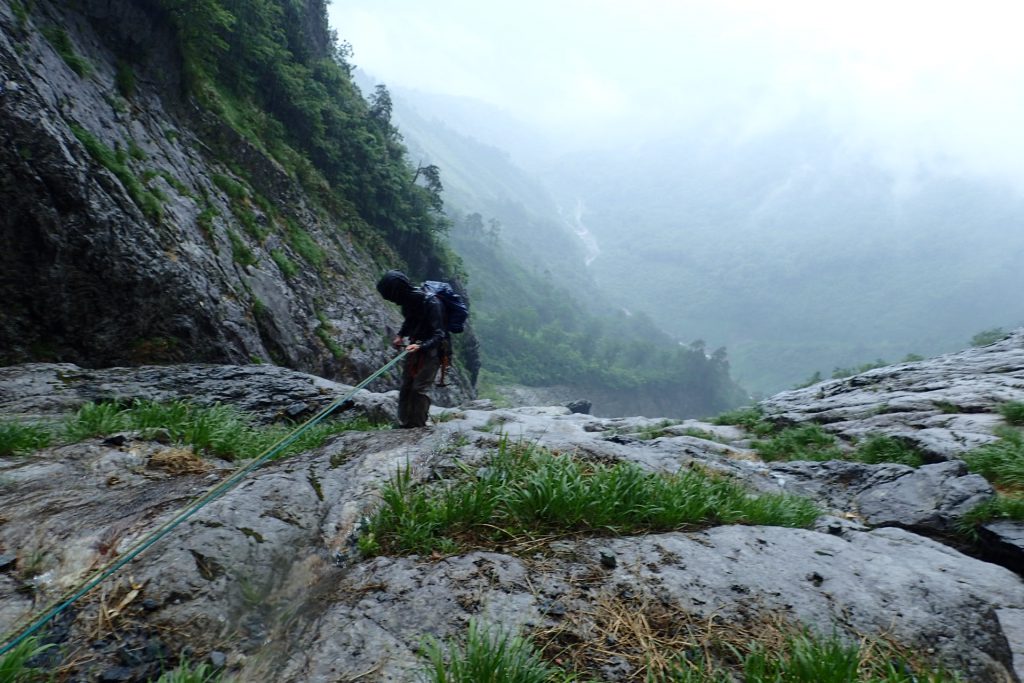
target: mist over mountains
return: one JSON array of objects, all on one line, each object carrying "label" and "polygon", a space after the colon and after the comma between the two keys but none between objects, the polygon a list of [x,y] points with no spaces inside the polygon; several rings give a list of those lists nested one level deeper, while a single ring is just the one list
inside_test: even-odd
[{"label": "mist over mountains", "polygon": [[[489,145],[503,164],[519,164],[537,183],[532,190],[537,215],[559,215],[559,230],[587,229],[599,251],[589,260],[584,247],[559,253],[564,264],[590,261],[585,273],[612,303],[631,313],[644,313],[680,341],[727,347],[734,378],[748,390],[766,394],[793,386],[812,375],[880,360],[895,362],[911,354],[932,355],[961,348],[980,330],[1024,322],[1024,273],[1019,266],[1024,256],[1024,197],[1009,185],[959,169],[951,163],[885,156],[890,152],[832,129],[810,114],[781,126],[741,135],[735,128],[713,120],[662,139],[567,152],[495,108],[470,100],[400,89],[401,99],[419,112],[416,126],[403,119],[402,129],[414,147],[427,120]],[[464,168],[442,167],[456,196]]]}]

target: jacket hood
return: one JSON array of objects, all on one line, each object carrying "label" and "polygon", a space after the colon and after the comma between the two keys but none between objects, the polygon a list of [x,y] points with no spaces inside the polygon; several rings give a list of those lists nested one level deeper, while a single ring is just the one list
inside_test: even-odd
[{"label": "jacket hood", "polygon": [[391,302],[401,305],[407,304],[414,290],[414,287],[406,275],[400,271],[394,270],[390,270],[381,277],[377,284],[377,289],[383,298]]}]

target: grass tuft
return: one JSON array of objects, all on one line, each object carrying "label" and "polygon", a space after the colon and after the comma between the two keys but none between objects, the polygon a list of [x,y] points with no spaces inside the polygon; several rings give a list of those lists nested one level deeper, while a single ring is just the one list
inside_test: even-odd
[{"label": "grass tuft", "polygon": [[980,474],[994,485],[1013,490],[1024,490],[1024,434],[1012,428],[1004,427],[996,430],[996,434],[1000,437],[999,441],[982,446],[967,453],[963,457],[970,471]]},{"label": "grass tuft", "polygon": [[29,665],[31,660],[50,648],[55,647],[53,644],[41,645],[38,636],[33,636],[26,639],[0,657],[0,683],[29,683],[35,681],[50,680],[41,671]]},{"label": "grass tuft", "polygon": [[1024,402],[1018,401],[1012,401],[1000,405],[998,409],[999,412],[1009,424],[1017,426],[1024,426]]},{"label": "grass tuft", "polygon": [[[234,408],[218,404],[206,407],[179,401],[164,403],[136,400],[126,407],[115,403],[86,403],[64,426],[64,439],[69,442],[104,436],[123,431],[139,431],[144,438],[152,438],[160,431],[173,442],[190,447],[196,452],[229,460],[254,458],[260,456],[292,432],[295,425],[256,426],[249,416]],[[364,431],[378,427],[365,419],[344,421],[323,421],[306,429],[299,437],[288,443],[276,457],[282,458],[319,447],[331,436],[347,431]]]},{"label": "grass tuft", "polygon": [[887,639],[863,635],[848,639],[836,635],[821,637],[775,614],[744,622],[713,620],[663,605],[599,595],[583,620],[571,615],[556,626],[536,630],[527,638],[482,628],[472,620],[464,644],[450,640],[445,646],[428,637],[423,654],[430,661],[423,678],[434,683],[521,682],[537,683],[604,680],[609,666],[631,670],[628,680],[649,683],[801,683],[956,683],[957,676],[928,665],[913,649],[897,645]]},{"label": "grass tuft", "polygon": [[455,480],[432,486],[414,486],[409,468],[404,468],[382,489],[383,504],[370,525],[370,533],[360,546],[367,554],[453,552],[460,548],[501,545],[511,538],[527,539],[541,535],[602,532],[627,533],[662,531],[715,524],[761,524],[803,527],[811,524],[820,512],[806,499],[783,495],[752,496],[738,484],[693,470],[675,474],[650,473],[631,463],[608,465],[583,462],[526,445],[511,445],[506,438],[482,469],[460,465],[461,475]]},{"label": "grass tuft", "polygon": [[469,624],[467,637],[464,644],[450,641],[446,646],[429,637],[424,647],[424,654],[431,662],[425,678],[434,683],[542,683],[570,680],[558,669],[546,663],[534,649],[529,640],[521,637],[483,628],[473,619]]},{"label": "grass tuft", "polygon": [[924,463],[921,453],[901,440],[893,437],[882,435],[875,435],[870,437],[858,447],[852,459],[869,464],[895,463],[918,467]]},{"label": "grass tuft", "polygon": [[191,664],[186,658],[175,669],[164,672],[154,683],[218,683],[223,679],[223,674],[208,663]]},{"label": "grass tuft", "polygon": [[43,35],[66,64],[80,77],[88,77],[92,71],[92,66],[86,59],[76,53],[67,32],[63,28],[55,26],[49,26],[42,30]]},{"label": "grass tuft", "polygon": [[713,425],[732,425],[740,427],[760,437],[767,436],[778,430],[775,425],[765,420],[763,413],[757,406],[738,409],[724,413],[709,420]]},{"label": "grass tuft", "polygon": [[769,440],[755,441],[753,446],[765,462],[798,460],[819,461],[843,459],[843,454],[838,447],[834,436],[826,432],[819,425],[811,424],[785,429],[774,435]]},{"label": "grass tuft", "polygon": [[53,439],[53,435],[49,428],[40,425],[11,422],[0,422],[0,456],[7,456],[27,453],[49,446]]}]

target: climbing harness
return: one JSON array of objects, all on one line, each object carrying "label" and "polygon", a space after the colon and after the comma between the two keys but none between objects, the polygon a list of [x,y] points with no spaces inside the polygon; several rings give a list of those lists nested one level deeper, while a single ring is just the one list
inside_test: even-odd
[{"label": "climbing harness", "polygon": [[169,533],[199,510],[218,498],[233,487],[247,475],[268,461],[297,439],[303,432],[321,421],[351,398],[354,394],[385,373],[409,353],[404,351],[357,385],[343,397],[336,400],[269,448],[262,454],[177,513],[174,517],[137,542],[119,558],[100,570],[77,588],[67,593],[65,598],[55,601],[54,606],[14,636],[9,634],[0,648],[0,657],[15,648],[121,568]]}]

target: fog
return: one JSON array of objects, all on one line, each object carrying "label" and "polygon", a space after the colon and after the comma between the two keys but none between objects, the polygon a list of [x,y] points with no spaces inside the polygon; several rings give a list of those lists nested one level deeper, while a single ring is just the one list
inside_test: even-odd
[{"label": "fog", "polygon": [[[727,346],[735,376],[747,388],[768,393],[789,387],[813,373],[954,350],[985,328],[1024,324],[1024,127],[1024,43],[1017,36],[1024,14],[1021,2],[965,2],[783,0],[767,3],[737,0],[685,1],[526,0],[513,5],[458,1],[430,3],[357,0],[330,6],[331,24],[352,46],[354,64],[422,114],[407,138],[445,154],[426,121],[437,116],[452,130],[503,149],[550,192],[575,231],[588,231],[586,270],[619,308],[648,314],[675,339]],[[454,208],[509,222],[499,206],[473,201],[471,184],[504,176],[504,187],[480,187],[477,198],[499,195],[524,183],[508,181],[510,171],[467,174],[466,168],[483,168],[460,142],[461,156],[433,159],[442,167]],[[526,207],[530,198],[509,197]]]},{"label": "fog", "polygon": [[689,2],[574,0],[485,3],[456,0],[422,3],[381,0],[348,0],[330,5],[331,24],[354,48],[354,63],[388,85],[482,100],[535,127],[550,150],[629,144],[673,134],[677,130],[713,124],[716,132],[743,138],[769,132],[807,114],[842,132],[852,146],[868,148],[881,160],[906,174],[921,164],[1005,179],[1024,189],[1024,87],[1024,41],[1019,40],[1024,4],[1012,1],[944,2],[897,0],[850,3],[793,0],[765,3],[736,0]]}]

